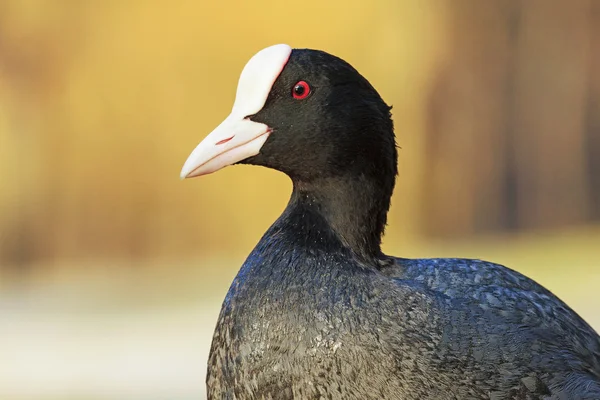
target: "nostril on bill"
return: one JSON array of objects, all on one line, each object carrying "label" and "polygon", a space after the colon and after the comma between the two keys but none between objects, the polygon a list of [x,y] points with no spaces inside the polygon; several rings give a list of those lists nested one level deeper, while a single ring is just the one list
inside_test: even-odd
[{"label": "nostril on bill", "polygon": [[226,143],[232,139],[233,139],[234,136],[231,136],[231,137],[224,139],[216,143],[215,145],[221,145]]}]

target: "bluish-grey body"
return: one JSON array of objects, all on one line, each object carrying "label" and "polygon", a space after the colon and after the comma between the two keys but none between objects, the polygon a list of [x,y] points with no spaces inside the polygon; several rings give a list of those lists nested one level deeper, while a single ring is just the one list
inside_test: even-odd
[{"label": "bluish-grey body", "polygon": [[328,228],[324,219],[304,205],[290,203],[289,208],[265,235],[245,262],[227,294],[217,326],[209,362],[209,399],[556,399],[600,399],[600,344],[593,330],[563,303],[535,282],[502,266],[477,260],[453,259],[386,259],[376,265],[368,265],[354,258]]}]

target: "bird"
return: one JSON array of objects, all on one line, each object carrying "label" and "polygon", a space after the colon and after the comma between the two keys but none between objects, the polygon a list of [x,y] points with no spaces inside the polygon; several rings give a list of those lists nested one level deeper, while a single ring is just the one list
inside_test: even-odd
[{"label": "bird", "polygon": [[224,399],[406,399],[600,399],[600,339],[596,331],[565,303],[537,282],[503,265],[477,259],[443,258],[411,259],[387,255],[380,249],[396,180],[398,154],[391,109],[370,82],[345,60],[324,51],[279,44],[264,48],[250,58],[240,74],[232,112],[192,150],[181,171],[181,179],[206,175],[231,165],[265,166],[288,175],[294,187],[285,210],[263,235],[240,268],[225,297],[214,332],[207,365],[206,387],[209,400]]}]

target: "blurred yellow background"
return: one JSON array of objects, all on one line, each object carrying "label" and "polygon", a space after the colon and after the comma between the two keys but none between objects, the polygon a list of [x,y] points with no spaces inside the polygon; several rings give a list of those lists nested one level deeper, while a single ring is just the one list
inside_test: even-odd
[{"label": "blurred yellow background", "polygon": [[321,49],[346,59],[373,83],[393,109],[400,154],[399,177],[384,246],[388,253],[410,257],[452,256],[489,259],[526,273],[561,297],[597,329],[600,325],[600,191],[600,4],[592,0],[518,0],[487,2],[476,0],[404,0],[305,2],[239,1],[54,2],[41,0],[4,0],[0,5],[0,400],[204,399],[205,362],[220,304],[235,273],[258,239],[284,208],[292,187],[286,177],[276,172],[247,166],[228,168],[213,175],[182,182],[177,175],[193,147],[230,112],[240,70],[255,52],[274,43]]}]

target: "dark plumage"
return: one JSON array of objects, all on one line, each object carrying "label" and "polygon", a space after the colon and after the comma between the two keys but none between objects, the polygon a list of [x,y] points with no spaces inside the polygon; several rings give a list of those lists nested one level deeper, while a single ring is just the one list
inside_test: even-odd
[{"label": "dark plumage", "polygon": [[[395,180],[397,155],[389,108],[368,81],[343,60],[317,50],[294,50],[272,86],[262,109],[247,118],[268,126],[272,132],[258,153],[240,162],[273,168],[285,173],[293,180],[293,192],[287,208],[261,239],[236,276],[224,301],[214,335],[208,365],[208,399],[600,399],[600,340],[596,332],[562,301],[534,281],[503,266],[478,260],[456,259],[427,259],[413,260],[386,256],[379,250]],[[300,80],[310,83],[311,94],[303,100],[293,98],[291,90]]]}]

